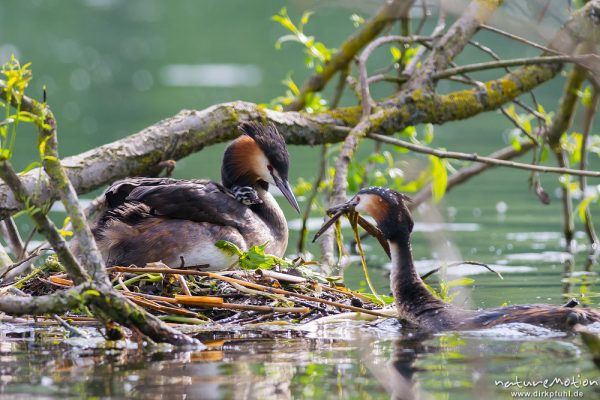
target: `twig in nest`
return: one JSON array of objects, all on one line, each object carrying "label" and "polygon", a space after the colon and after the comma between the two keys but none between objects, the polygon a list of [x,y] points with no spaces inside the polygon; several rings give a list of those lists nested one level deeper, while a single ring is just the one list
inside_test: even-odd
[{"label": "twig in nest", "polygon": [[116,266],[107,268],[107,272],[127,272],[136,274],[155,273],[175,274],[188,275],[203,276],[227,282],[234,282],[247,287],[267,292],[281,294],[328,305],[339,308],[383,317],[387,318],[387,314],[372,310],[351,306],[336,302],[322,299],[299,293],[292,292],[282,289],[268,287],[261,285],[209,272],[176,269],[154,268],[141,268]]},{"label": "twig in nest", "polygon": [[35,250],[25,258],[22,260],[11,265],[0,275],[0,279],[3,279],[9,272],[23,264],[38,256],[42,254],[46,251],[51,250],[47,248],[41,248]]},{"label": "twig in nest", "polygon": [[192,311],[187,310],[183,308],[169,307],[160,305],[151,300],[145,299],[136,295],[135,293],[131,292],[124,292],[125,296],[127,297],[137,304],[144,307],[169,314],[173,314],[186,316],[191,317],[197,317],[197,313]]}]

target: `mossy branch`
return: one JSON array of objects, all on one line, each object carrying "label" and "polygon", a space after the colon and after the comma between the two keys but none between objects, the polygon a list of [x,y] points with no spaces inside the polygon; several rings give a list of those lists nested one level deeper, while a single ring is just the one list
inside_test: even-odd
[{"label": "mossy branch", "polygon": [[83,267],[96,283],[108,283],[104,262],[87,221],[85,212],[79,200],[75,189],[61,164],[58,152],[57,125],[55,118],[46,104],[39,115],[45,123],[39,127],[39,142],[44,151],[43,158],[43,167],[49,178],[51,184],[57,192],[65,208],[73,230],[76,247],[75,251],[80,262]]},{"label": "mossy branch", "polygon": [[58,230],[54,224],[45,213],[43,203],[35,196],[33,191],[28,190],[24,185],[8,160],[0,160],[0,177],[8,186],[14,195],[17,201],[22,205],[29,204],[31,217],[39,232],[45,236],[54,249],[66,270],[77,284],[89,281],[89,277],[72,254],[65,239],[60,235]]},{"label": "mossy branch", "polygon": [[140,308],[111,287],[101,288],[92,283],[88,282],[66,290],[43,296],[26,296],[4,295],[0,296],[0,311],[12,315],[32,315],[61,314],[87,305],[96,316],[105,321],[114,321],[129,328],[142,333],[154,341],[179,345],[194,345],[196,349],[200,349],[204,346],[198,341],[172,328],[153,315]]},{"label": "mossy branch", "polygon": [[27,315],[61,314],[75,309],[83,305],[82,293],[91,289],[90,284],[81,284],[70,289],[43,296],[27,296],[5,295],[0,296],[0,311],[14,316]]}]

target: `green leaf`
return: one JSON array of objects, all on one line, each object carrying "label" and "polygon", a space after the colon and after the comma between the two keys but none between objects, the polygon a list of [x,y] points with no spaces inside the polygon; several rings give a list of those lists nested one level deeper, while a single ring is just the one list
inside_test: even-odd
[{"label": "green leaf", "polygon": [[447,174],[446,165],[438,158],[434,156],[429,156],[431,164],[432,170],[432,190],[433,198],[434,202],[439,202],[444,196],[446,191],[447,183]]},{"label": "green leaf", "polygon": [[468,277],[464,277],[462,278],[454,279],[454,280],[447,282],[447,288],[450,288],[462,286],[467,286],[471,285],[476,281],[473,279]]},{"label": "green leaf", "polygon": [[44,136],[43,139],[40,140],[38,146],[39,154],[43,157],[45,154],[46,145],[51,136],[47,135],[49,136]]},{"label": "green leaf", "polygon": [[591,88],[588,86],[581,92],[579,94],[581,98],[581,102],[585,107],[589,108],[592,106],[591,99],[592,97]]},{"label": "green leaf", "polygon": [[[393,304],[394,303],[394,299],[392,296],[382,295],[378,295],[385,305]],[[372,294],[368,293],[361,293],[361,296],[369,298],[373,303],[379,303],[379,302],[376,296]]]},{"label": "green leaf", "polygon": [[509,139],[512,146],[516,151],[520,151],[522,147],[521,140],[521,130],[517,128],[513,128],[509,133]]},{"label": "green leaf", "polygon": [[423,141],[425,144],[429,144],[433,141],[434,137],[434,128],[433,124],[429,123],[428,123],[424,125],[424,136]]},{"label": "green leaf", "polygon": [[391,54],[394,60],[395,61],[397,61],[401,59],[402,53],[400,49],[394,46],[393,45],[390,49]]},{"label": "green leaf", "polygon": [[39,117],[31,113],[25,111],[21,111],[16,115],[11,116],[11,118],[15,118],[22,122],[29,123],[37,123],[40,119]]},{"label": "green leaf", "polygon": [[239,262],[241,268],[246,270],[251,269],[271,269],[275,265],[275,261],[270,257],[266,255],[264,251],[266,244],[258,246],[252,246],[245,255],[240,256]]},{"label": "green leaf", "polygon": [[224,240],[220,240],[215,243],[216,247],[231,255],[243,256],[243,253],[239,248],[238,246],[230,242]]},{"label": "green leaf", "polygon": [[595,195],[588,196],[581,201],[578,207],[578,214],[581,221],[585,223],[586,221],[586,208],[587,210],[590,204],[598,199],[598,194],[593,194]]},{"label": "green leaf", "polygon": [[12,156],[12,152],[8,149],[0,149],[0,160],[9,160]]},{"label": "green leaf", "polygon": [[312,11],[308,11],[304,12],[301,18],[301,24],[302,26],[306,25],[309,21],[310,18],[313,13]]},{"label": "green leaf", "polygon": [[296,96],[300,94],[300,91],[298,87],[295,83],[290,76],[288,76],[281,82],[288,87],[295,97]]},{"label": "green leaf", "polygon": [[363,17],[356,14],[352,14],[350,18],[350,19],[353,23],[354,27],[357,28],[361,25],[364,24],[365,20]]},{"label": "green leaf", "polygon": [[540,157],[540,162],[543,162],[547,160],[549,155],[549,149],[547,145],[544,145],[541,152]]},{"label": "green leaf", "polygon": [[42,165],[39,161],[35,161],[31,163],[19,174],[22,175],[23,175],[35,168],[41,167]]}]

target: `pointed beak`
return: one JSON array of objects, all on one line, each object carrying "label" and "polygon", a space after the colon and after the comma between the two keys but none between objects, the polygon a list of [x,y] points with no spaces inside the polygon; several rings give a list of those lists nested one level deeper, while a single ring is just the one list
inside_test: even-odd
[{"label": "pointed beak", "polygon": [[354,198],[347,202],[339,205],[334,206],[328,209],[327,213],[330,217],[330,219],[324,223],[318,232],[314,235],[313,242],[314,242],[338,220],[341,216],[345,215],[350,219],[355,218],[356,223],[362,227],[369,234],[377,239],[382,246],[388,257],[391,257],[389,244],[380,229],[372,224],[357,213],[355,209],[358,204],[358,201],[355,196]]},{"label": "pointed beak", "polygon": [[272,174],[272,177],[275,183],[275,184],[294,209],[299,213],[300,213],[299,205],[289,185],[289,182],[278,177]]},{"label": "pointed beak", "polygon": [[326,212],[330,219],[324,223],[318,232],[314,235],[313,242],[314,242],[325,232],[342,216],[350,213],[355,212],[355,208],[358,203],[358,201],[354,198],[349,201],[329,208]]}]

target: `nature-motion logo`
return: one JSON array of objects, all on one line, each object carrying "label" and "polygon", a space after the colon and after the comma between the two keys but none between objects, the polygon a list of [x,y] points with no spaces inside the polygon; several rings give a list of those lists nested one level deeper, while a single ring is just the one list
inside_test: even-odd
[{"label": "nature-motion logo", "polygon": [[576,389],[595,386],[600,386],[600,378],[594,379],[583,378],[578,374],[578,376],[546,378],[537,380],[529,379],[521,379],[517,376],[510,380],[494,380],[495,386],[505,388],[533,388],[542,387],[545,389],[550,389],[554,387],[559,387],[566,388],[571,387]]}]

